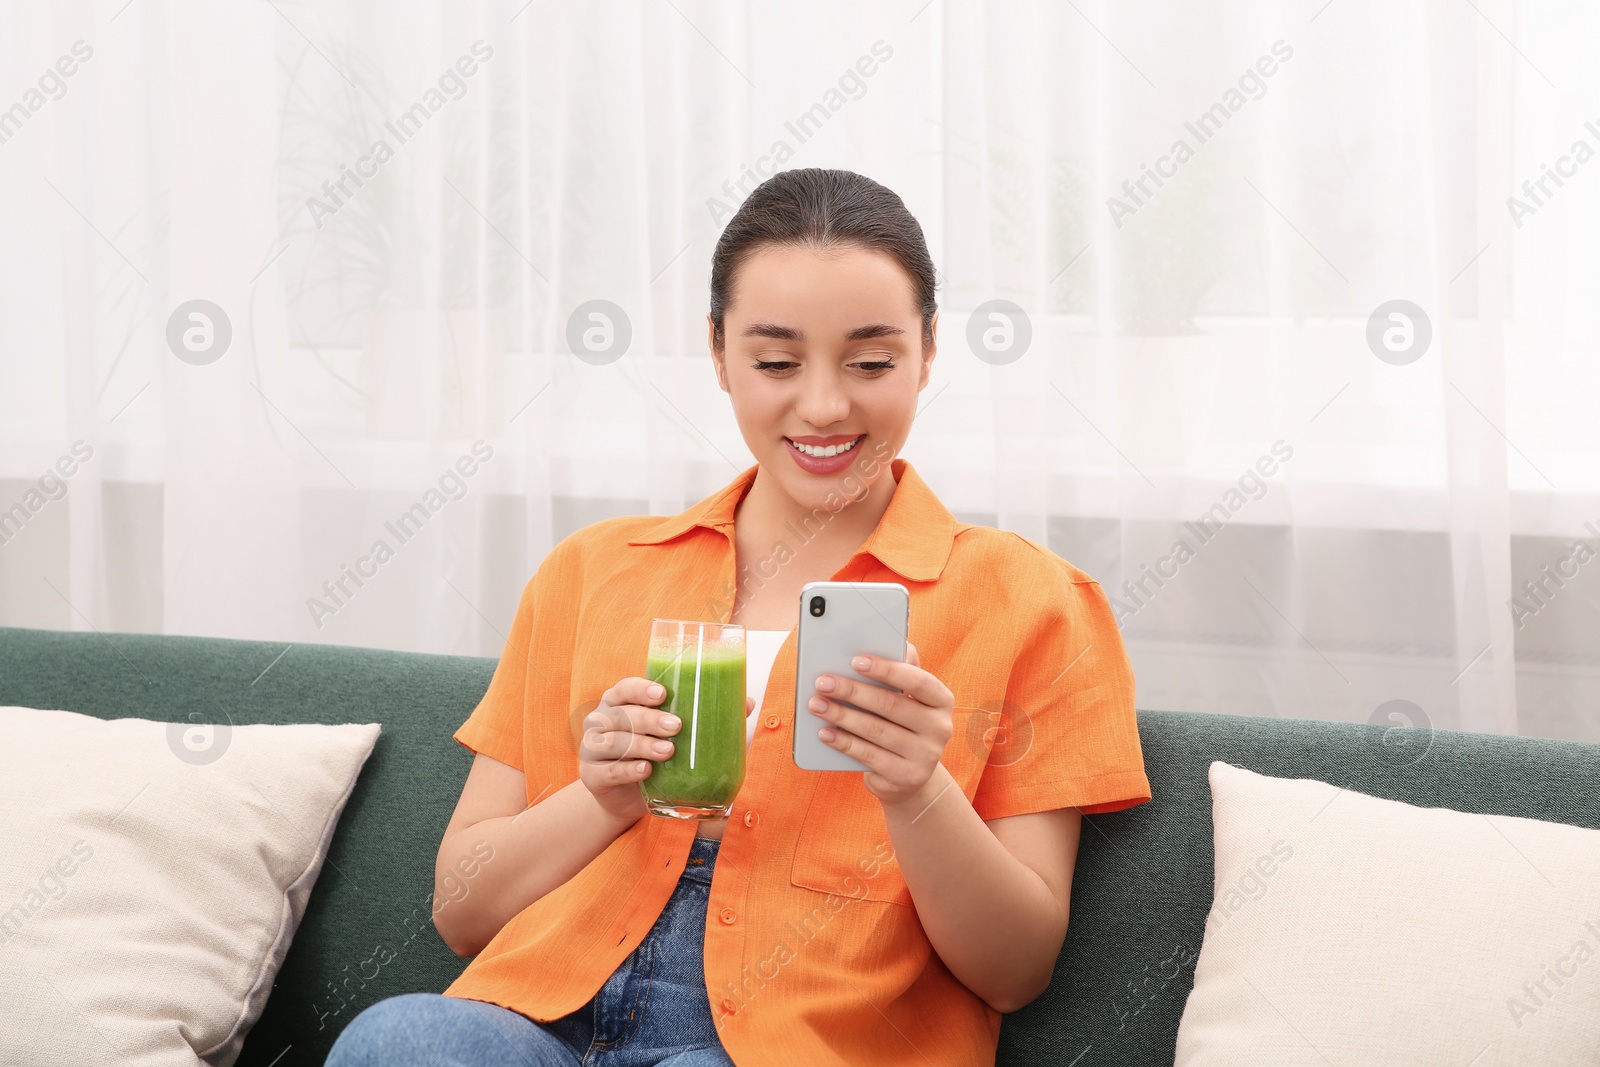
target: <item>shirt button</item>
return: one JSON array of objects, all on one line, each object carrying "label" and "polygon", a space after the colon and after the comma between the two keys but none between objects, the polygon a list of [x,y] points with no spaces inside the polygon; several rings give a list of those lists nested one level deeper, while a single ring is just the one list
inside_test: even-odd
[{"label": "shirt button", "polygon": [[750,810],[745,813],[744,820],[745,825],[749,827],[753,827],[757,825],[760,820],[759,816],[754,810]]},{"label": "shirt button", "polygon": [[725,924],[730,924],[734,923],[736,916],[734,909],[725,906],[720,913],[720,919]]},{"label": "shirt button", "polygon": [[765,718],[765,725],[769,728],[778,728],[780,721],[778,714],[768,714]]},{"label": "shirt button", "polygon": [[722,1008],[729,1014],[736,1014],[738,1010],[737,1004],[730,998],[725,998],[721,1003]]}]

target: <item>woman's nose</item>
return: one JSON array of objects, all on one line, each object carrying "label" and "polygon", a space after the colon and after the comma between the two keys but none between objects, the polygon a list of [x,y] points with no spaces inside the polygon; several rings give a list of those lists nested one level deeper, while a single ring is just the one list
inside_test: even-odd
[{"label": "woman's nose", "polygon": [[797,405],[797,413],[805,422],[820,429],[838,422],[847,416],[850,408],[849,398],[838,382],[836,377],[826,372],[819,372],[807,376],[810,380],[802,384],[802,393]]}]

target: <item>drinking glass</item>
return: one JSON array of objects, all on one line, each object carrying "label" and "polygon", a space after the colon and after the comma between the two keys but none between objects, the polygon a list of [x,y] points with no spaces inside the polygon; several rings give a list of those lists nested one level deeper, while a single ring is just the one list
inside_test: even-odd
[{"label": "drinking glass", "polygon": [[656,618],[652,622],[645,677],[665,687],[665,697],[656,707],[679,717],[682,727],[670,738],[675,748],[669,759],[657,761],[640,786],[652,815],[683,819],[710,819],[726,817],[744,780],[746,764],[746,664],[744,627],[738,624]]}]

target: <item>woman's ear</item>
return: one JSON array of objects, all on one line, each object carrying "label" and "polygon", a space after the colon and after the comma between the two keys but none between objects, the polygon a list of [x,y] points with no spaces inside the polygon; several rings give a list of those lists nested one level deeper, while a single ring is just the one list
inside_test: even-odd
[{"label": "woman's ear", "polygon": [[937,310],[930,319],[929,331],[935,338],[924,347],[921,368],[921,374],[918,387],[919,393],[927,384],[930,377],[931,367],[937,351],[937,329],[939,312]]},{"label": "woman's ear", "polygon": [[726,377],[725,360],[725,353],[718,351],[715,344],[715,324],[708,312],[707,316],[708,332],[708,345],[713,361],[720,388],[725,392],[729,391]]}]

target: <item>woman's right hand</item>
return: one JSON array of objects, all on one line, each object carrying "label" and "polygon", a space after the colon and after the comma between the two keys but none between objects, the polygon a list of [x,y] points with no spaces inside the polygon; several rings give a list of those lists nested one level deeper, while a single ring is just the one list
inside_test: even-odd
[{"label": "woman's right hand", "polygon": [[603,694],[598,707],[585,716],[580,747],[580,778],[603,808],[616,819],[631,822],[646,813],[647,807],[638,783],[647,777],[651,769],[650,760],[665,760],[673,751],[672,737],[682,725],[677,718],[655,708],[666,696],[662,685],[635,676],[622,679]]},{"label": "woman's right hand", "polygon": [[[665,689],[659,684],[636,676],[624,678],[604,693],[597,708],[586,715],[582,724],[584,733],[579,748],[580,778],[605,810],[621,821],[633,822],[648,811],[639,783],[653,772],[652,762],[668,759],[674,751],[673,737],[681,727],[679,719],[655,707],[665,698]],[[754,708],[755,700],[746,696],[746,715]]]}]

